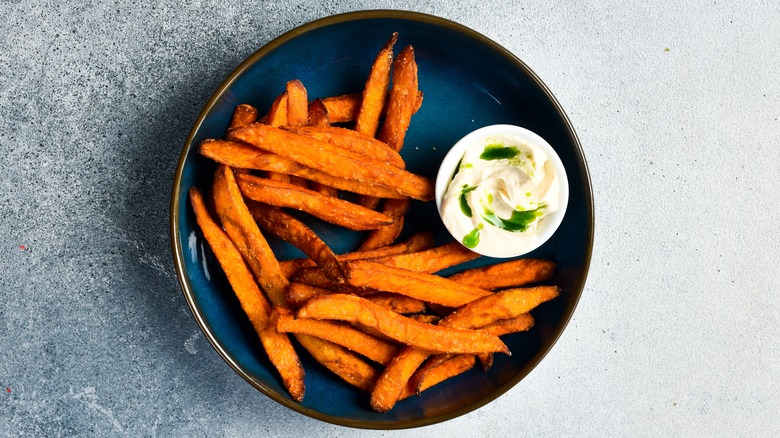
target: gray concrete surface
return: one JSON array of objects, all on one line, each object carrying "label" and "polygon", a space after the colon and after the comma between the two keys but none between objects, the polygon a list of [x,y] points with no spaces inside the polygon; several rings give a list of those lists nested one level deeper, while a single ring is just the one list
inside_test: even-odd
[{"label": "gray concrete surface", "polygon": [[[0,343],[0,436],[602,436],[769,436],[780,431],[780,304],[779,291],[780,121],[780,6],[772,2],[575,2],[485,0],[469,5],[441,1],[275,2],[236,5],[223,2],[85,2],[5,1],[0,4]],[[187,307],[176,280],[168,240],[169,192],[178,154],[195,117],[218,84],[240,61],[272,38],[297,25],[338,12],[381,7],[418,10],[452,19],[486,34],[525,60],[554,91],[576,126],[589,161],[596,201],[596,243],[588,284],[571,325],[543,363],[510,392],[488,406],[444,424],[402,432],[366,432],[321,423],[282,408],[238,378],[204,339]]]}]

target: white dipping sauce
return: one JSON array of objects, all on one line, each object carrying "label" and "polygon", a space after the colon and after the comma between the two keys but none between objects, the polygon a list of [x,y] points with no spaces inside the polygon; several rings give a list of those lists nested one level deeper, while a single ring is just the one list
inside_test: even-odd
[{"label": "white dipping sauce", "polygon": [[[449,175],[455,174],[446,187],[446,192],[440,197],[437,182],[437,197],[443,222],[454,237],[465,246],[479,253],[495,257],[510,257],[530,252],[550,237],[562,218],[562,213],[555,215],[562,207],[565,211],[569,185],[565,183],[565,194],[561,186],[561,179],[566,180],[566,176],[559,158],[544,140],[527,130],[507,125],[496,125],[505,129],[499,130],[483,128],[465,137],[455,147],[465,150]],[[551,222],[556,222],[550,232],[543,233]],[[513,129],[520,129],[526,132],[513,131],[525,135],[512,135]]]}]

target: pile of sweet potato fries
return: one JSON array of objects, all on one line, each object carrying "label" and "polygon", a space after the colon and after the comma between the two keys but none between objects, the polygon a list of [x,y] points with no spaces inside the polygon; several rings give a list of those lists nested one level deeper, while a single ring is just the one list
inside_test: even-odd
[{"label": "pile of sweet potato fries", "polygon": [[[208,198],[197,187],[190,188],[190,200],[200,228],[292,399],[304,400],[304,371],[290,335],[318,361],[346,382],[370,394],[370,404],[375,411],[387,412],[400,400],[473,368],[478,360],[487,371],[495,353],[510,354],[500,336],[530,329],[534,321],[529,311],[560,294],[557,286],[527,286],[551,279],[556,265],[548,260],[520,259],[460,272],[446,279],[435,273],[479,257],[456,242],[434,247],[431,233],[424,232],[397,243],[411,199],[429,202],[433,196],[433,182],[407,171],[400,153],[410,121],[422,102],[413,47],[407,46],[394,58],[395,33],[377,54],[362,93],[310,100],[300,80],[290,80],[264,117],[253,106],[242,104],[236,108],[225,138],[203,140],[198,152],[219,163]],[[371,230],[359,249],[338,255],[305,224],[285,210],[295,209],[349,230]],[[302,250],[308,258],[278,261],[263,233],[276,236]],[[342,194],[353,193],[351,202]]]}]

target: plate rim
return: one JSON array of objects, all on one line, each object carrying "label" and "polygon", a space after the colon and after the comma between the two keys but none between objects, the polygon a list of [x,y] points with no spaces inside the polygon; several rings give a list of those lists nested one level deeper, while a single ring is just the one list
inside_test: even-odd
[{"label": "plate rim", "polygon": [[[592,258],[595,229],[594,199],[590,175],[584,151],[570,119],[549,88],[533,70],[517,56],[490,38],[460,23],[422,12],[386,9],[345,12],[320,18],[299,25],[285,32],[263,45],[244,60],[223,80],[203,107],[190,130],[178,159],[171,190],[171,198],[169,211],[171,250],[178,280],[190,310],[198,325],[217,352],[237,374],[269,398],[294,411],[325,422],[342,426],[366,429],[405,429],[430,425],[450,420],[476,410],[493,401],[506,393],[535,369],[553,348],[569,323],[584,291]],[[576,160],[582,172],[581,183],[587,195],[584,200],[590,226],[586,238],[586,252],[581,273],[578,279],[579,290],[571,290],[576,296],[572,303],[564,310],[563,316],[549,340],[538,356],[524,365],[521,371],[486,397],[459,408],[437,416],[400,421],[376,421],[354,420],[322,413],[282,396],[244,370],[217,341],[210,327],[197,308],[189,280],[184,274],[186,270],[179,221],[181,182],[186,160],[192,150],[192,142],[208,114],[236,79],[265,55],[298,36],[323,27],[353,21],[388,18],[413,21],[445,28],[463,34],[510,61],[528,75],[549,100],[566,128],[566,134],[575,151]]]}]

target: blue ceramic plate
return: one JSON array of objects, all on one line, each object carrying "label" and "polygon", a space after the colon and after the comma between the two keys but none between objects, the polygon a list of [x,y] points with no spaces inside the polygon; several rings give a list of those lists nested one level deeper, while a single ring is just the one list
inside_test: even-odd
[{"label": "blue ceramic plate", "polygon": [[[264,394],[290,408],[315,418],[345,426],[384,429],[415,427],[444,421],[479,408],[510,389],[536,366],[553,345],[570,318],[584,286],[592,249],[593,219],[592,193],[585,159],[573,127],[552,94],[528,66],[494,42],[461,25],[429,15],[396,11],[368,11],[328,17],[296,28],[267,44],[242,63],[218,88],[197,119],[182,152],[173,184],[171,215],[172,245],[179,279],[192,312],[209,341],[236,372]],[[400,401],[390,413],[380,414],[371,410],[367,396],[342,382],[301,352],[306,374],[306,396],[301,404],[290,400],[195,223],[187,197],[189,187],[210,188],[215,164],[196,153],[196,147],[205,138],[222,138],[236,104],[249,103],[264,113],[289,79],[299,78],[307,88],[310,98],[361,91],[374,57],[386,40],[396,31],[400,33],[396,53],[405,45],[414,45],[424,103],[412,120],[402,154],[410,171],[433,178],[449,147],[468,132],[485,125],[510,124],[523,126],[541,135],[556,149],[566,167],[571,191],[566,217],[553,238],[529,256],[551,258],[559,264],[554,282],[562,288],[561,296],[535,310],[536,325],[531,331],[504,337],[513,356],[498,355],[490,372],[474,369],[424,392],[422,396]],[[440,244],[450,239],[438,216],[434,202],[414,203],[407,217],[405,236],[419,230],[433,230]],[[309,223],[337,253],[355,249],[364,234],[339,230],[309,218]],[[299,257],[302,253],[282,242],[270,240],[280,259]],[[496,262],[483,258],[458,269]]]}]

